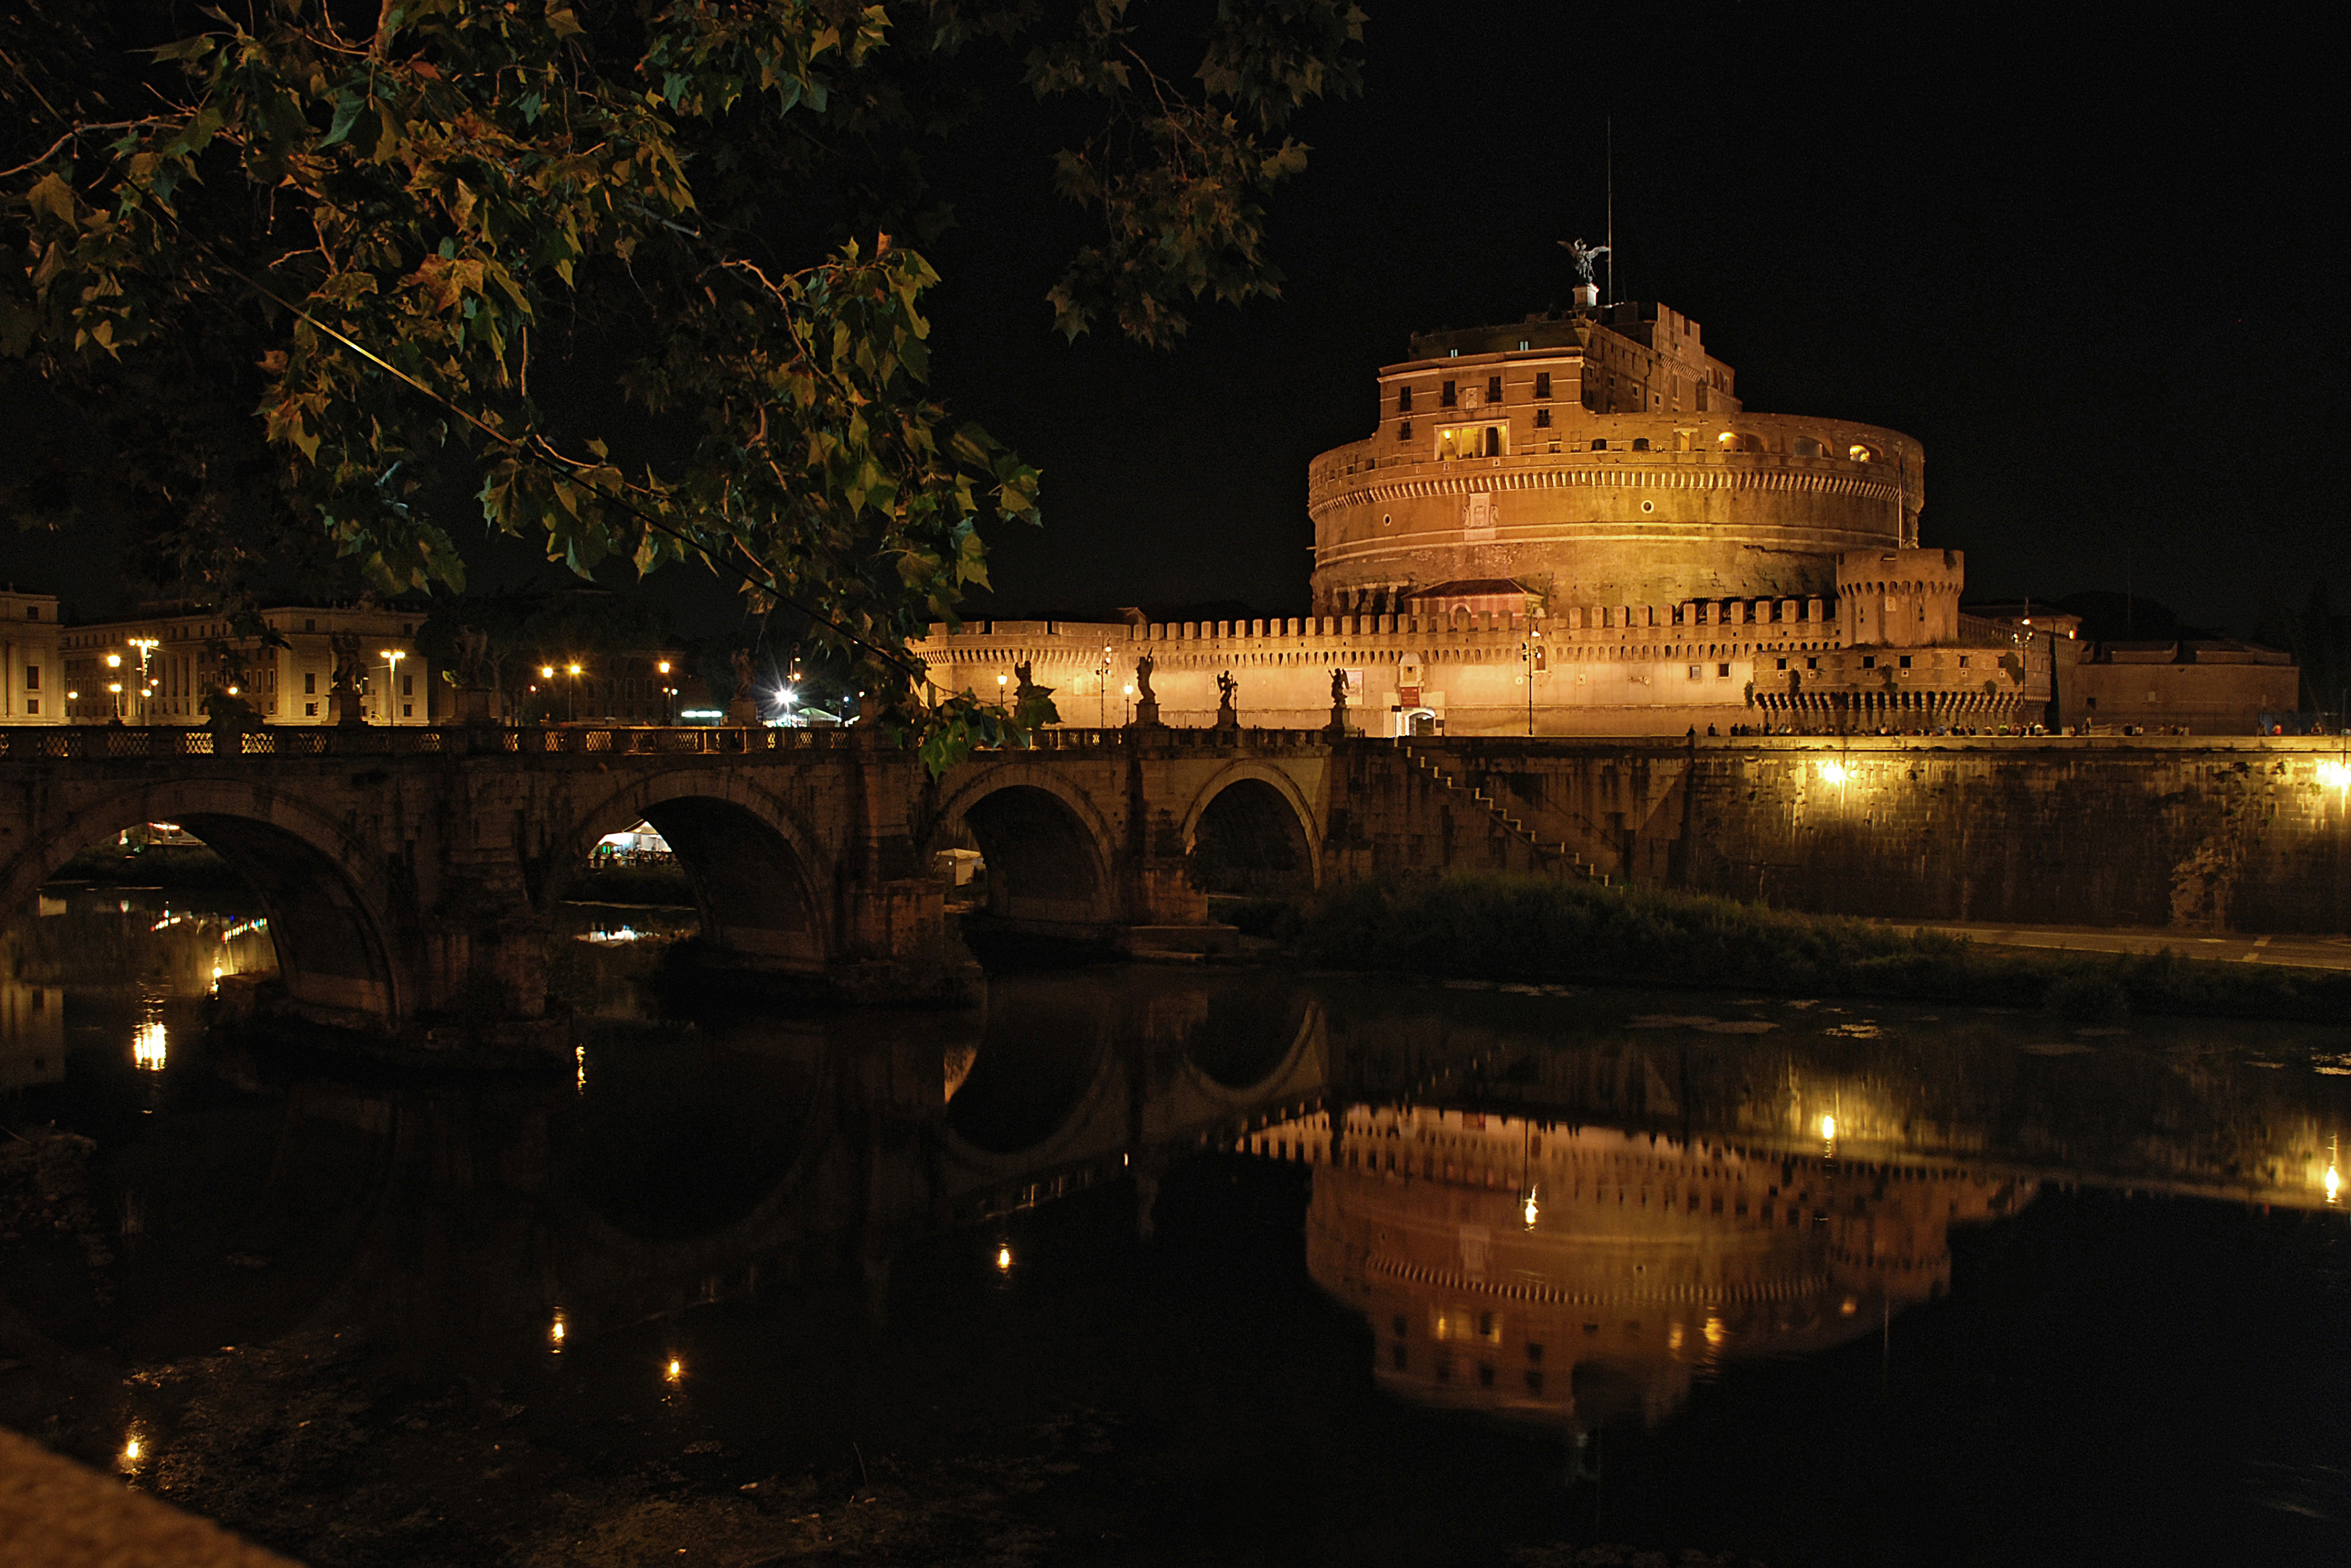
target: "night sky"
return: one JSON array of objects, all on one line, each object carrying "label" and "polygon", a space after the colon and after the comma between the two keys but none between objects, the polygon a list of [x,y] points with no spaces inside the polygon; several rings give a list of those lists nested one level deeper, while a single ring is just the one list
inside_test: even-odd
[{"label": "night sky", "polygon": [[[1019,94],[941,155],[937,175],[961,223],[927,251],[947,281],[934,298],[939,390],[1042,469],[1047,526],[998,531],[989,613],[1098,616],[1119,605],[1242,600],[1259,615],[1304,613],[1311,559],[1303,472],[1312,454],[1372,431],[1375,367],[1404,358],[1413,331],[1508,320],[1566,302],[1571,282],[1556,241],[1604,233],[1604,124],[1614,120],[1618,296],[1666,302],[1697,317],[1751,410],[1857,419],[1911,432],[1929,453],[1923,542],[1967,551],[1971,599],[2132,589],[2197,622],[2249,633],[2325,577],[2351,599],[2351,555],[2340,533],[2346,404],[2337,297],[2344,260],[2325,214],[2343,206],[2323,39],[2293,36],[2310,13],[2214,12],[2188,30],[2143,10],[2051,7],[2002,19],[1979,9],[1397,5],[1367,0],[1367,92],[1301,117],[1312,164],[1273,206],[1284,298],[1241,311],[1203,303],[1186,342],[1165,354],[1096,337],[1064,346],[1041,298],[1084,227],[1046,184],[1054,129]],[[10,576],[66,590],[88,614],[110,607],[101,551],[12,540]],[[737,622],[723,587],[654,579],[691,630]],[[544,580],[548,570],[511,546],[485,550],[476,581]]]}]

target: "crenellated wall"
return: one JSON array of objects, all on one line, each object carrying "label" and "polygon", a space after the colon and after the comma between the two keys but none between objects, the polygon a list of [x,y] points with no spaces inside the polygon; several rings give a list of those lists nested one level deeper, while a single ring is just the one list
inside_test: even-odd
[{"label": "crenellated wall", "polygon": [[1229,671],[1238,682],[1237,712],[1243,725],[1311,729],[1330,722],[1334,670],[1349,677],[1349,727],[1376,737],[1411,732],[1411,715],[1424,710],[1447,734],[1651,735],[1768,724],[1808,731],[2032,723],[2048,700],[2048,649],[1960,646],[1891,650],[1853,648],[1826,600],[1817,597],[1566,607],[1549,616],[1481,610],[1181,623],[972,622],[952,634],[940,625],[913,649],[939,689],[990,697],[1011,690],[1025,661],[1036,684],[1052,688],[1063,723],[1088,727],[1125,722],[1138,660],[1148,655],[1164,723],[1202,727],[1216,722],[1218,675]]}]

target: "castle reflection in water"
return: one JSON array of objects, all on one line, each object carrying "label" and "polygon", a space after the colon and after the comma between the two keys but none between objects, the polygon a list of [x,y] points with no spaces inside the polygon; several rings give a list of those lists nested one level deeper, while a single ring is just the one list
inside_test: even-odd
[{"label": "castle reflection in water", "polygon": [[1845,1162],[1833,1154],[1747,1152],[1722,1143],[1590,1128],[1456,1109],[1358,1106],[1277,1121],[1247,1140],[1251,1152],[1314,1164],[1306,1239],[1307,1267],[1322,1289],[1367,1318],[1374,1334],[1374,1376],[1384,1390],[1416,1403],[1581,1427],[1632,1417],[1655,1425],[1684,1404],[1693,1380],[1734,1359],[1815,1353],[1876,1330],[1893,1315],[1949,1288],[1950,1226],[2011,1215],[2032,1199],[2033,1183],[1949,1168]]}]

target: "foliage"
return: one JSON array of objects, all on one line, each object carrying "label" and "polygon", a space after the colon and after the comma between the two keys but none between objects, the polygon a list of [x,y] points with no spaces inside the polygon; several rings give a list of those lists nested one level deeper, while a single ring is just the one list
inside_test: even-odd
[{"label": "foliage", "polygon": [[1296,950],[1310,964],[1502,981],[1686,984],[1697,974],[1713,984],[1780,992],[1854,994],[2043,1008],[2071,1017],[2106,1022],[2132,1012],[2339,1021],[2351,999],[2351,976],[2194,961],[2175,954],[2042,956],[1982,947],[1955,937],[1839,917],[1809,915],[1665,889],[1606,888],[1527,876],[1464,875],[1437,879],[1369,881],[1326,893],[1308,912]]},{"label": "foliage", "polygon": [[[1067,5],[826,0],[384,0],[369,30],[320,0],[270,0],[240,13],[154,1],[119,14],[67,0],[19,0],[23,55],[1,63],[24,153],[0,178],[12,265],[0,268],[0,364],[48,398],[57,438],[14,502],[47,520],[73,514],[75,410],[108,410],[105,441],[151,468],[111,476],[146,507],[167,575],[226,605],[250,598],[278,548],[321,537],[379,591],[464,587],[463,554],[433,504],[461,483],[491,528],[538,540],[575,573],[693,563],[742,583],[754,610],[798,606],[942,766],[970,745],[1021,739],[1023,717],[918,692],[903,648],[987,578],[982,524],[1038,517],[1038,473],[929,395],[931,265],[886,226],[937,227],[909,151],[963,100],[930,78],[975,38],[1032,36],[1027,85],[1094,105],[1102,128],[1059,165],[1060,190],[1101,216],[1108,236],[1076,257],[1050,301],[1066,332],[1105,316],[1146,344],[1183,331],[1182,298],[1249,299],[1279,289],[1264,245],[1262,192],[1304,163],[1287,120],[1310,98],[1354,88],[1361,14],[1338,0],[1223,0],[1188,95],[1138,54],[1127,0]],[[126,72],[107,62],[135,38],[152,65]]]}]

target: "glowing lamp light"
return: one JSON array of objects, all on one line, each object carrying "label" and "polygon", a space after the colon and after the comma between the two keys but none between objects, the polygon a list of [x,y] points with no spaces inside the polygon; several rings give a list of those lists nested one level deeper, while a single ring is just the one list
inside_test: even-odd
[{"label": "glowing lamp light", "polygon": [[106,665],[111,669],[119,669],[121,664],[121,657],[118,654],[110,653],[106,658]]},{"label": "glowing lamp light", "polygon": [[138,1024],[133,1038],[134,1066],[144,1071],[161,1071],[165,1067],[168,1053],[167,1026],[160,1021]]},{"label": "glowing lamp light", "polygon": [[999,1272],[1009,1272],[1013,1263],[1012,1251],[1008,1244],[1000,1244],[996,1255],[995,1263]]},{"label": "glowing lamp light", "polygon": [[681,1360],[673,1356],[667,1362],[664,1376],[666,1381],[673,1384],[682,1382],[683,1371]]},{"label": "glowing lamp light", "polygon": [[576,677],[582,673],[582,666],[577,663],[573,663],[568,666],[568,672],[572,676]]},{"label": "glowing lamp light", "polygon": [[1832,760],[1821,763],[1818,766],[1819,774],[1825,783],[1835,785],[1842,785],[1849,780],[1850,771],[1846,764],[1840,761]]},{"label": "glowing lamp light", "polygon": [[2337,1201],[2341,1185],[2341,1179],[2336,1167],[2330,1163],[2324,1176],[2324,1185],[2326,1201],[2330,1204]]},{"label": "glowing lamp light", "polygon": [[564,1316],[559,1313],[554,1317],[550,1324],[549,1334],[550,1347],[555,1354],[560,1354],[564,1347],[568,1330]]},{"label": "glowing lamp light", "polygon": [[1525,1228],[1531,1230],[1537,1225],[1540,1210],[1539,1199],[1531,1191],[1525,1199],[1522,1208],[1523,1221]]},{"label": "glowing lamp light", "polygon": [[225,689],[226,694],[233,697],[239,695],[240,688],[236,685],[232,684]]},{"label": "glowing lamp light", "polygon": [[2318,763],[2316,772],[2321,785],[2340,790],[2351,790],[2351,764],[2337,761]]},{"label": "glowing lamp light", "polygon": [[1820,1129],[1823,1141],[1834,1142],[1837,1135],[1836,1122],[1833,1115],[1823,1115],[1821,1119]]}]

